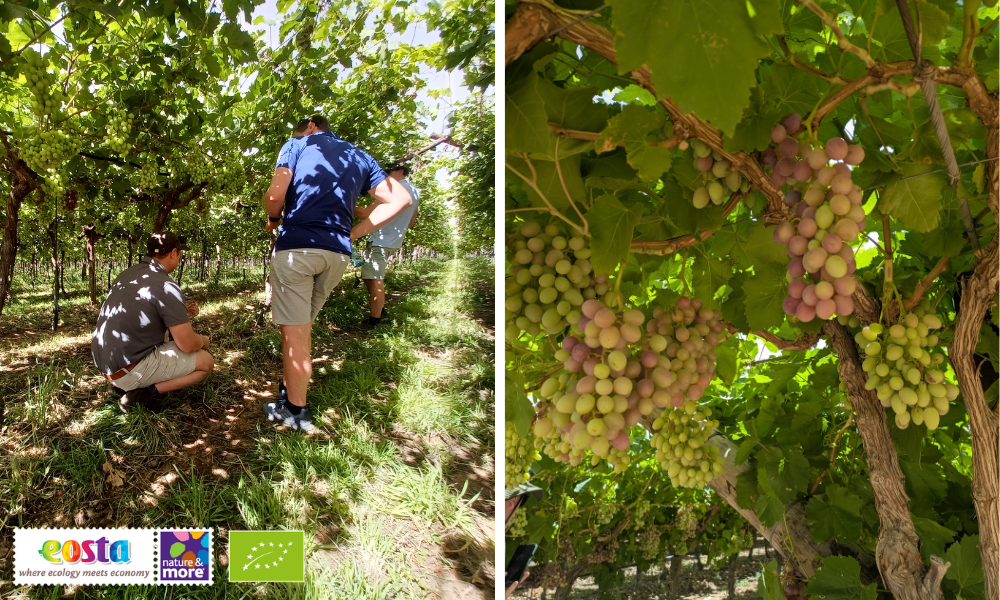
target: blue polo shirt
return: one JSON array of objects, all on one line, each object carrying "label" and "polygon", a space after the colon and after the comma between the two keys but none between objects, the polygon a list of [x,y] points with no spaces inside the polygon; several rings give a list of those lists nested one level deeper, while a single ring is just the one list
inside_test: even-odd
[{"label": "blue polo shirt", "polygon": [[285,214],[276,244],[275,250],[314,248],[350,255],[352,251],[350,236],[357,199],[386,179],[386,173],[371,156],[330,132],[318,133],[288,140],[279,153],[276,168],[288,167],[294,175],[285,200]]}]

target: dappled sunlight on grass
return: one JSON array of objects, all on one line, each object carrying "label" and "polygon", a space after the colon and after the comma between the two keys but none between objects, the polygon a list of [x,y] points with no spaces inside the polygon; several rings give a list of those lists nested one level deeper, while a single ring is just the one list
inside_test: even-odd
[{"label": "dappled sunlight on grass", "polygon": [[[261,320],[260,290],[237,280],[221,285],[193,283],[185,289],[202,303],[194,328],[211,336],[216,369],[202,384],[169,394],[167,411],[157,415],[138,408],[125,414],[90,361],[86,298],[58,336],[41,330],[15,338],[0,350],[18,361],[13,372],[0,367],[0,391],[7,398],[4,422],[0,424],[0,581],[10,576],[3,564],[7,532],[13,522],[26,526],[102,527],[216,526],[222,554],[228,529],[305,529],[310,554],[307,578],[314,598],[403,598],[454,597],[455,585],[474,590],[469,581],[492,590],[494,484],[492,338],[471,316],[463,277],[492,278],[492,263],[482,260],[471,269],[462,261],[424,260],[399,266],[387,279],[389,318],[375,329],[364,329],[368,298],[350,279],[334,292],[313,328],[313,378],[307,399],[320,428],[310,436],[274,427],[263,418],[261,403],[276,399],[281,371],[281,339],[268,314]],[[289,586],[225,584],[225,597],[296,597]],[[106,480],[105,462],[124,476],[120,487]],[[43,597],[32,589],[25,598]],[[223,568],[216,581],[227,579]]]}]

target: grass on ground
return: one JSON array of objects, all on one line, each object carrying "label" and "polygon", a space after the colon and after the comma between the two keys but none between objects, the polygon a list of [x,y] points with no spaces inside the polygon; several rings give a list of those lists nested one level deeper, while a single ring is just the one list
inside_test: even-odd
[{"label": "grass on ground", "polygon": [[[217,369],[203,384],[171,394],[169,410],[157,416],[140,409],[123,414],[90,360],[89,343],[98,308],[88,306],[82,283],[63,301],[65,325],[57,336],[44,330],[50,305],[47,291],[21,289],[0,322],[0,395],[6,399],[6,414],[0,425],[0,597],[5,598],[243,598],[493,598],[494,430],[492,298],[493,263],[485,259],[422,260],[396,268],[386,282],[390,320],[369,331],[358,326],[367,317],[367,294],[350,273],[333,294],[313,328],[313,382],[307,399],[322,427],[312,435],[277,430],[262,417],[261,403],[276,396],[280,370],[280,336],[268,317],[258,317],[263,293],[254,282],[233,278],[214,284],[185,284],[186,293],[202,303],[194,329],[210,334]],[[208,588],[13,587],[12,582],[12,527],[216,527],[216,584]],[[305,529],[308,548],[306,584],[228,584],[226,541],[230,529]],[[102,467],[108,460],[125,479],[120,488],[108,483]]]}]

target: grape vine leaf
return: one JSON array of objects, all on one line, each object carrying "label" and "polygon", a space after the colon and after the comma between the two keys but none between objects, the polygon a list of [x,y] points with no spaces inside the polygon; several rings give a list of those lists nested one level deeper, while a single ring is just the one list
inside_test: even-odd
[{"label": "grape vine leaf", "polygon": [[772,559],[769,563],[766,564],[758,577],[757,584],[757,591],[763,600],[785,600],[776,559]]},{"label": "grape vine leaf", "polygon": [[711,260],[704,256],[696,260],[693,275],[693,287],[696,295],[702,299],[706,306],[713,308],[719,307],[719,303],[715,296],[719,288],[728,282],[732,274],[728,261]]},{"label": "grape vine leaf", "polygon": [[907,493],[912,502],[917,502],[927,505],[933,506],[943,501],[947,493],[947,484],[940,470],[913,460],[901,460],[899,464],[905,476],[905,485]]},{"label": "grape vine leaf", "polygon": [[737,505],[741,508],[746,509],[750,509],[754,508],[759,492],[756,469],[751,468],[737,475],[736,495],[737,499]]},{"label": "grape vine leaf", "polygon": [[798,113],[803,116],[809,113],[819,98],[820,94],[815,77],[811,76],[801,69],[792,66],[774,65],[770,71],[770,77],[765,80],[764,89],[767,99],[774,103],[774,109],[781,117],[790,113]]},{"label": "grape vine leaf", "polygon": [[505,88],[505,146],[507,151],[544,154],[548,152],[550,140],[545,102],[537,89],[538,75],[532,71],[523,77],[507,84]]},{"label": "grape vine leaf", "polygon": [[758,457],[768,482],[775,496],[784,503],[790,502],[795,499],[797,492],[806,492],[810,481],[810,468],[807,460],[800,450],[789,448],[782,449],[777,447],[773,447]]},{"label": "grape vine leaf", "polygon": [[[878,208],[882,213],[897,218],[906,228],[921,232],[927,232],[937,227],[940,217],[942,190],[946,183],[938,174],[924,174],[935,168],[930,165],[924,165],[909,163],[902,166],[902,174],[893,175],[878,201]],[[903,180],[904,177],[911,177],[917,175],[923,176]]]},{"label": "grape vine leaf", "polygon": [[[735,455],[734,459],[735,465],[740,465],[748,459],[757,446],[758,440],[751,435],[742,441]],[[754,481],[754,485],[756,486],[756,481]]]},{"label": "grape vine leaf", "polygon": [[964,233],[964,224],[957,220],[949,220],[927,233],[924,237],[924,251],[931,256],[948,256],[956,259],[960,254],[965,244]]},{"label": "grape vine leaf", "polygon": [[592,262],[595,274],[609,274],[627,257],[635,228],[641,218],[642,206],[636,203],[627,208],[613,195],[602,195],[594,200],[593,204],[585,216],[591,234]]},{"label": "grape vine leaf", "polygon": [[716,354],[717,358],[716,362],[717,374],[722,381],[728,385],[732,385],[738,373],[737,351],[730,339],[716,347]]},{"label": "grape vine leaf", "polygon": [[723,142],[724,148],[730,152],[741,151],[749,152],[766,149],[771,142],[770,131],[781,118],[782,114],[765,101],[763,92],[759,86],[751,89],[751,104],[744,113],[742,119],[738,124],[732,137],[724,135]]},{"label": "grape vine leaf", "polygon": [[758,497],[756,505],[756,512],[761,522],[767,527],[771,527],[783,517],[785,510],[784,504],[779,500],[770,494],[763,494]]},{"label": "grape vine leaf", "polygon": [[921,556],[926,560],[932,555],[944,556],[946,544],[951,543],[954,539],[956,531],[947,528],[933,520],[916,516],[912,516],[915,530],[920,541]]},{"label": "grape vine leaf", "polygon": [[978,546],[979,535],[967,535],[950,547],[944,557],[945,561],[950,562],[951,566],[945,574],[945,578],[954,584],[947,586],[954,588],[955,594],[965,600],[981,600],[985,599],[984,578],[982,559]]},{"label": "grape vine leaf", "polygon": [[745,313],[747,324],[750,330],[761,330],[780,326],[785,317],[782,304],[786,295],[784,269],[779,266],[767,263],[757,265],[755,274],[743,284],[743,290],[746,296],[745,305]]},{"label": "grape vine leaf", "polygon": [[797,364],[790,364],[792,365],[783,366],[769,370],[766,375],[771,379],[765,395],[772,396],[784,390],[787,385],[801,370],[801,366]]},{"label": "grape vine leaf", "polygon": [[[522,188],[533,206],[546,207],[545,199],[557,209],[565,209],[567,217],[572,218],[577,215],[570,207],[566,194],[573,198],[579,199],[588,197],[580,171],[580,154],[576,154],[559,159],[559,170],[557,171],[555,162],[548,160],[532,160],[530,167],[526,160],[514,157],[507,157],[508,171],[512,170],[531,181],[533,166],[537,192],[533,187],[522,182]],[[508,172],[507,177],[520,177]],[[558,177],[561,170],[562,180]],[[566,190],[562,189],[565,182]],[[544,201],[539,192],[545,197]]]},{"label": "grape vine leaf", "polygon": [[[602,130],[607,120],[607,107],[602,104],[594,104],[593,98],[598,92],[594,87],[565,89],[557,86],[546,79],[539,79],[537,87],[538,93],[544,101],[546,113],[550,122],[568,129],[590,132],[598,132]],[[558,156],[563,157],[574,153],[588,151],[591,146],[590,142],[583,140],[557,138],[558,145]]]},{"label": "grape vine leaf", "polygon": [[711,122],[725,134],[732,135],[748,102],[750,90],[757,83],[755,73],[758,59],[769,55],[769,47],[757,36],[781,32],[780,21],[773,16],[774,4],[770,2],[753,3],[758,16],[751,18],[747,10],[747,3],[740,0],[682,0],[652,4],[633,2],[629,0],[609,0],[613,10],[619,73],[624,74],[648,65],[652,72],[652,82],[660,98],[670,97],[686,114],[697,109],[698,116]]},{"label": "grape vine leaf", "polygon": [[831,485],[825,489],[825,500],[820,496],[815,496],[807,503],[806,512],[810,530],[814,540],[818,543],[828,539],[837,539],[845,542],[857,540],[861,535],[862,520],[861,513],[862,499],[841,486]]},{"label": "grape vine leaf", "polygon": [[748,278],[748,274],[743,272],[730,279],[728,285],[732,288],[726,300],[722,305],[722,318],[728,323],[737,327],[742,332],[747,334],[750,330],[743,307],[746,296],[743,288]]},{"label": "grape vine leaf", "polygon": [[627,103],[625,104],[636,103],[648,106],[652,106],[656,105],[656,99],[649,91],[636,84],[630,84],[622,89],[615,95],[613,99],[618,102]]},{"label": "grape vine leaf", "polygon": [[637,105],[626,105],[620,114],[616,115],[609,120],[606,127],[595,142],[596,151],[600,153],[614,149],[617,145],[624,145],[629,164],[638,171],[640,178],[651,182],[659,179],[663,172],[670,168],[672,151],[657,144],[655,139],[650,139],[650,132],[660,129],[665,124],[665,117],[662,111],[652,111]]},{"label": "grape vine leaf", "polygon": [[534,408],[524,391],[525,382],[520,374],[507,369],[505,373],[505,419],[514,424],[519,436],[527,436],[531,423],[535,416]]},{"label": "grape vine leaf", "polygon": [[830,556],[823,559],[823,565],[810,580],[806,589],[806,594],[825,600],[873,600],[877,598],[877,583],[872,583],[867,586],[863,585],[860,578],[860,566],[855,558],[843,556]]},{"label": "grape vine leaf", "polygon": [[765,270],[769,267],[774,268],[779,267],[783,268],[789,263],[789,257],[781,245],[775,243],[773,237],[773,229],[768,229],[762,221],[757,221],[753,226],[737,235],[733,247],[733,255],[738,265],[745,269],[752,268]]}]

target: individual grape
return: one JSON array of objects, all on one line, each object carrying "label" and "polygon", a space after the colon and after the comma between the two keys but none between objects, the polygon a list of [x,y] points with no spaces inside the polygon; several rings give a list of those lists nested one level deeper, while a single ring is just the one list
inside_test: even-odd
[{"label": "individual grape", "polygon": [[787,244],[796,233],[794,226],[787,222],[783,222],[776,227],[773,235],[776,242],[783,244]]},{"label": "individual grape", "polygon": [[848,145],[846,141],[838,137],[829,139],[825,147],[826,153],[831,160],[838,161],[842,160],[848,155]]},{"label": "individual grape", "polygon": [[861,146],[855,145],[849,145],[847,154],[844,159],[844,162],[849,165],[859,165],[864,160],[865,152]]},{"label": "individual grape", "polygon": [[784,158],[793,159],[798,152],[799,148],[798,142],[793,138],[786,138],[778,145],[778,154]]},{"label": "individual grape", "polygon": [[777,162],[778,158],[775,152],[772,148],[768,148],[761,152],[761,163],[765,168],[769,169],[773,169]]},{"label": "individual grape", "polygon": [[795,167],[796,161],[790,158],[781,158],[777,163],[775,167],[775,172],[782,176],[787,177],[785,178],[792,176]]},{"label": "individual grape", "polygon": [[797,113],[792,113],[782,118],[781,124],[788,134],[793,133],[798,130],[802,122],[801,116]]},{"label": "individual grape", "polygon": [[771,138],[772,142],[778,144],[786,139],[787,131],[785,127],[781,124],[777,124],[772,129],[771,134]]}]

